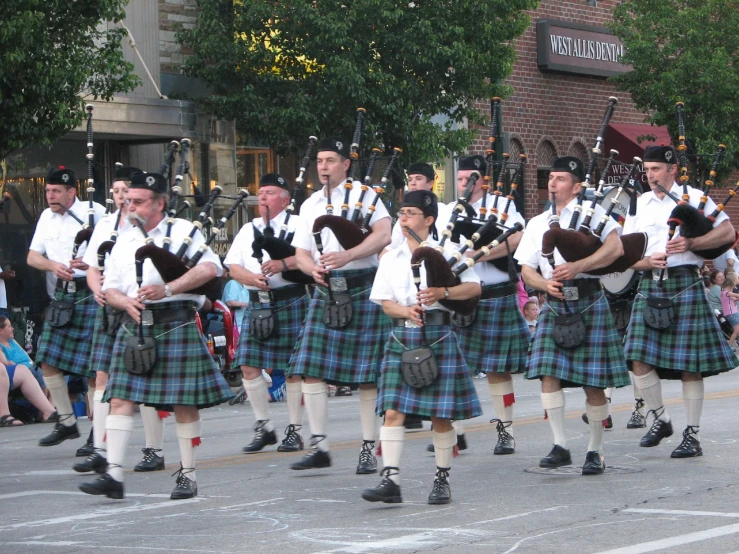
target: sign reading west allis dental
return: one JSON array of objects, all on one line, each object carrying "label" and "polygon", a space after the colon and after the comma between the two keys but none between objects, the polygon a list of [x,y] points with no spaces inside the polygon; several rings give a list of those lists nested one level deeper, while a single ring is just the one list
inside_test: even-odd
[{"label": "sign reading west allis dental", "polygon": [[546,19],[539,19],[537,23],[537,42],[538,66],[541,71],[546,72],[607,77],[631,71],[631,66],[621,64],[620,59],[624,52],[624,45],[607,28]]}]

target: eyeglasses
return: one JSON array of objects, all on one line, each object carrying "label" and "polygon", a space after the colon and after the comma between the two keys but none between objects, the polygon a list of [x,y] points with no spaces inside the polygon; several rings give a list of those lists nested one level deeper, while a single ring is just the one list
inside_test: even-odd
[{"label": "eyeglasses", "polygon": [[138,206],[142,206],[151,201],[154,198],[144,199],[134,199],[127,198],[125,201],[126,205],[132,205],[138,207]]},{"label": "eyeglasses", "polygon": [[398,213],[399,218],[402,217],[408,218],[419,215],[423,216],[423,212],[414,211],[408,210],[399,210]]}]

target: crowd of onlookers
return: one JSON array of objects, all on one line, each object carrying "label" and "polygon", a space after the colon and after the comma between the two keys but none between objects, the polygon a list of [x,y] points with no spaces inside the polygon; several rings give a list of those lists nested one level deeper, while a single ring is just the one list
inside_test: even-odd
[{"label": "crowd of onlookers", "polygon": [[737,349],[736,339],[739,335],[739,308],[737,302],[739,298],[739,265],[737,255],[733,249],[713,261],[713,269],[703,268],[703,277],[709,304],[713,312],[721,314],[733,329],[732,335],[727,339],[731,348]]}]

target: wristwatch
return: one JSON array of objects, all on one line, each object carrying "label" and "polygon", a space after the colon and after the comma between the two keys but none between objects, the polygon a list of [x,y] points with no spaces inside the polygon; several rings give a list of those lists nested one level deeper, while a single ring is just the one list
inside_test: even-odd
[{"label": "wristwatch", "polygon": [[164,284],[165,293],[165,297],[170,298],[173,294],[168,284]]},{"label": "wristwatch", "polygon": [[447,299],[450,297],[450,293],[448,287],[444,287],[444,298]]}]

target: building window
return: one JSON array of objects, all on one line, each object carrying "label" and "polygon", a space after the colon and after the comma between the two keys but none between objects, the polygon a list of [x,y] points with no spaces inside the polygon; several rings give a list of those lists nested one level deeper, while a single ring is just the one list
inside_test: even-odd
[{"label": "building window", "polygon": [[274,164],[273,153],[270,149],[264,148],[239,148],[236,153],[237,159],[237,188],[247,188],[251,196],[256,196],[258,192],[258,186],[260,178],[264,175],[273,171]]}]

